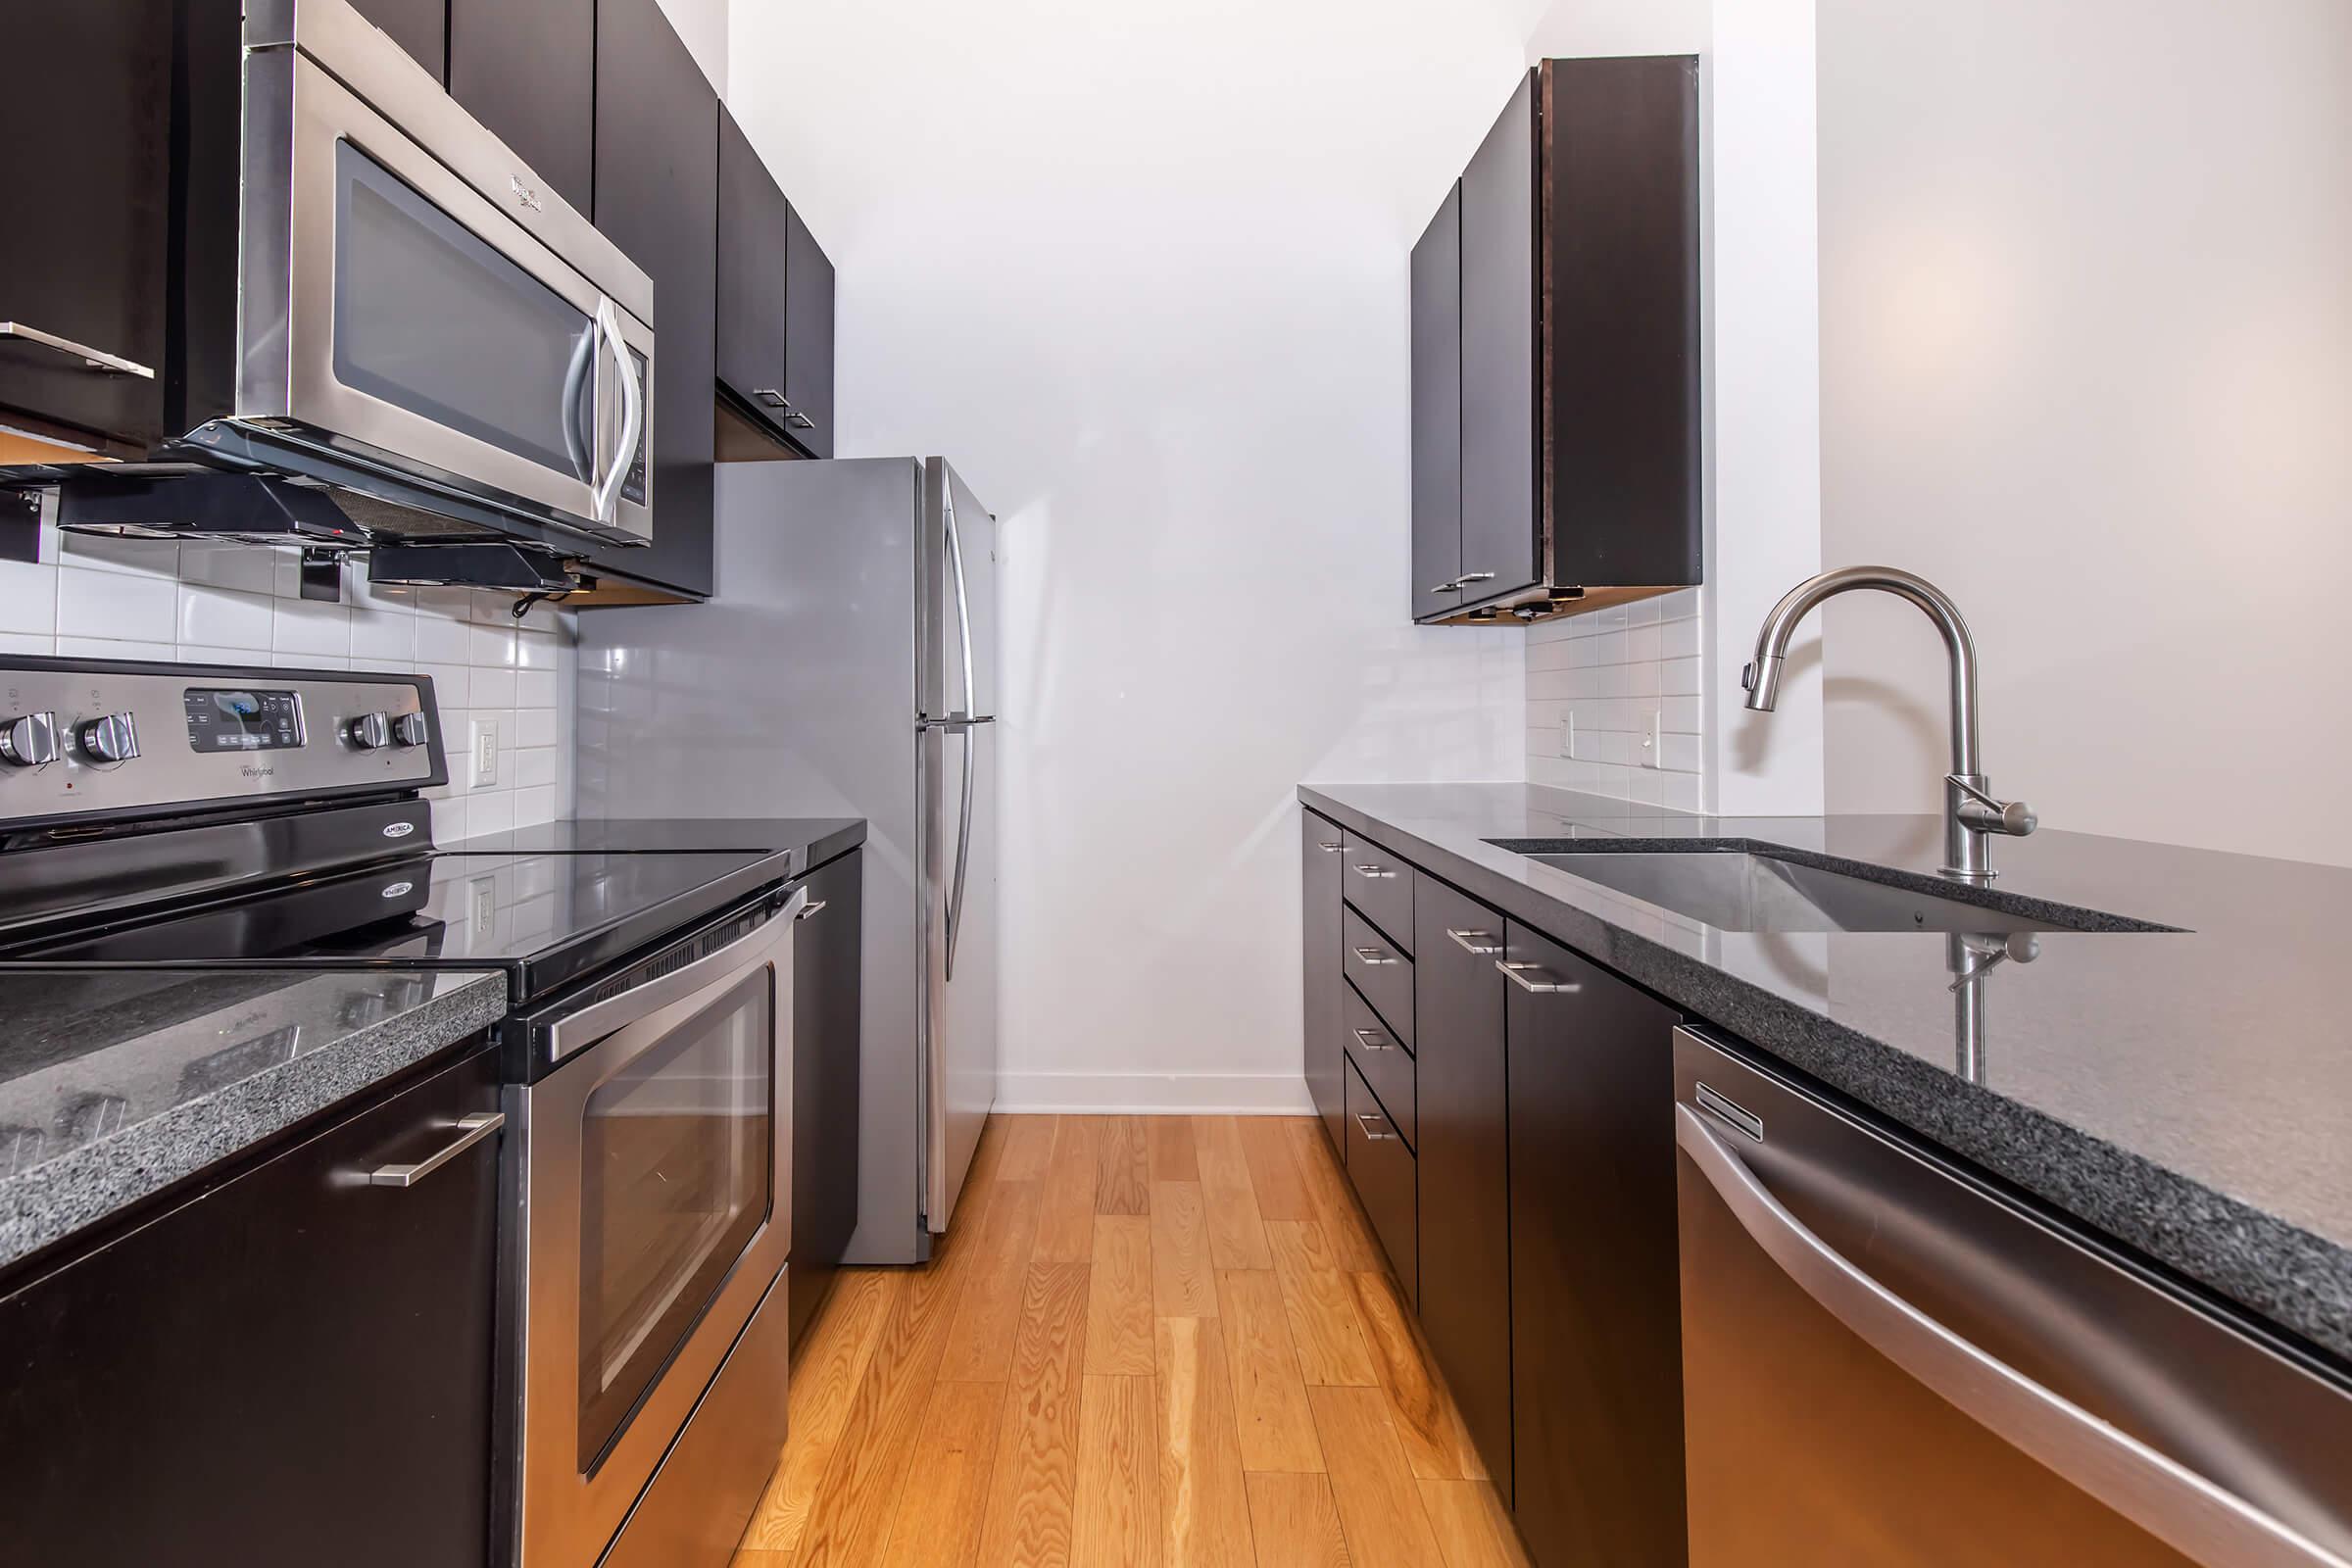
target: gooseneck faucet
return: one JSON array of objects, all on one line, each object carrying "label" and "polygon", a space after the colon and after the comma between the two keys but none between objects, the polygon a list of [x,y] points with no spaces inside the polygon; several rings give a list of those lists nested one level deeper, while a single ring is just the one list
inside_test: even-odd
[{"label": "gooseneck faucet", "polygon": [[1987,840],[1991,834],[2025,837],[2038,825],[2034,811],[2022,802],[2002,802],[1991,795],[1978,756],[1976,654],[1970,632],[1956,606],[1942,591],[1914,573],[1884,566],[1852,566],[1821,573],[1790,590],[1768,614],[1758,636],[1754,661],[1741,670],[1748,710],[1769,712],[1775,708],[1787,646],[1797,624],[1820,603],[1846,590],[1869,589],[1891,593],[1918,607],[1938,626],[1949,654],[1952,766],[1945,779],[1945,840],[1943,875],[1980,883],[1993,878]]}]

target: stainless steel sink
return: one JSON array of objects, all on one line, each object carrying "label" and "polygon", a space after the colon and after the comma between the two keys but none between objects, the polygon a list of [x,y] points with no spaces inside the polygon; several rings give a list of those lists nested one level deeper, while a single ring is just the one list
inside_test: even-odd
[{"label": "stainless steel sink", "polygon": [[1994,935],[2046,930],[2112,930],[2112,918],[2083,910],[2080,918],[2028,916],[1975,903],[1892,886],[1752,852],[1630,852],[1530,853],[1527,858],[1722,930],[1740,931],[1952,932]]}]

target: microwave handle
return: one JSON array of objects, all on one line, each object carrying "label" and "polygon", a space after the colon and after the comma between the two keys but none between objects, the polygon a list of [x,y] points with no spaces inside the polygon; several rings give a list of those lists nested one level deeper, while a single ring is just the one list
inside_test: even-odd
[{"label": "microwave handle", "polygon": [[596,315],[597,339],[612,353],[622,396],[622,425],[612,466],[595,484],[593,513],[597,522],[611,524],[614,519],[620,491],[633,465],[644,430],[644,393],[637,377],[634,361],[621,332],[617,307],[609,297],[600,299]]},{"label": "microwave handle", "polygon": [[[567,455],[575,470],[583,473],[593,488],[600,477],[599,457],[595,450],[593,398],[594,390],[593,374],[601,334],[598,322],[592,318],[587,331],[581,335],[568,364],[563,397],[564,436]],[[580,417],[585,402],[588,426],[584,440]]]}]

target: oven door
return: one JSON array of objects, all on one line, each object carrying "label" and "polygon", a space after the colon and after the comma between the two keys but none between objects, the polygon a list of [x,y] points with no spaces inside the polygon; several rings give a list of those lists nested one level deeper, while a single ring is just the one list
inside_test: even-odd
[{"label": "oven door", "polygon": [[536,1083],[509,1090],[518,1145],[521,1373],[519,1561],[525,1568],[573,1568],[595,1561],[618,1530],[788,1255],[790,1217],[792,932],[805,889],[750,933],[696,961],[558,1020],[549,1031],[557,1065]]},{"label": "oven door", "polygon": [[[649,542],[652,328],[496,201],[453,171],[466,164],[423,143],[298,48],[248,54],[236,427],[265,447],[295,448],[356,490],[386,479],[404,496],[432,491],[613,543]],[[417,101],[396,109],[438,139],[500,155],[505,149],[416,72]],[[535,205],[547,232],[592,231],[509,156],[514,199]],[[397,73],[383,73],[379,94],[409,85]]]}]

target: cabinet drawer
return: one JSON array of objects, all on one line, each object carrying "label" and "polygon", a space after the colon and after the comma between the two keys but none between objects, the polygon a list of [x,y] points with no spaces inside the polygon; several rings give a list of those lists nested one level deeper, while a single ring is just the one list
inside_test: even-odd
[{"label": "cabinet drawer", "polygon": [[1414,871],[1409,864],[1350,831],[1345,837],[1343,883],[1347,900],[1383,932],[1394,938],[1409,956],[1413,933]]},{"label": "cabinet drawer", "polygon": [[1388,1110],[1408,1145],[1417,1147],[1415,1059],[1361,997],[1349,988],[1343,1000],[1345,1052],[1380,1102]]},{"label": "cabinet drawer", "polygon": [[1342,970],[1402,1045],[1411,1049],[1414,1008],[1413,961],[1408,955],[1372,926],[1356,908],[1343,909]]},{"label": "cabinet drawer", "polygon": [[1417,1252],[1417,1185],[1414,1155],[1351,1065],[1347,1075],[1346,1171],[1402,1286],[1408,1301],[1418,1306]]}]

